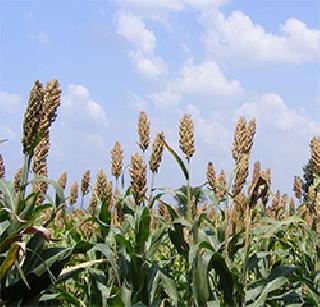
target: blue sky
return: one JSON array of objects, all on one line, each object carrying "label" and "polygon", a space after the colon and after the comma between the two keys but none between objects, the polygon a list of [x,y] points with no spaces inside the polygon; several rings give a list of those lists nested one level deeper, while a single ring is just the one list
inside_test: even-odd
[{"label": "blue sky", "polygon": [[[9,178],[22,163],[20,140],[22,118],[29,91],[35,79],[44,82],[53,78],[59,79],[63,97],[57,120],[52,128],[49,167],[49,176],[56,178],[65,168],[70,174],[69,182],[80,178],[83,171],[89,167],[94,174],[99,168],[105,168],[110,176],[110,149],[117,139],[125,149],[126,164],[130,162],[130,155],[138,150],[137,146],[136,119],[139,111],[145,110],[151,119],[152,135],[163,129],[170,143],[178,148],[178,122],[184,112],[190,112],[194,118],[196,133],[196,152],[192,164],[192,184],[204,183],[207,161],[213,161],[218,171],[223,167],[230,173],[232,168],[231,148],[234,126],[240,115],[257,118],[257,132],[251,161],[260,160],[263,168],[271,167],[273,175],[272,188],[291,193],[293,176],[302,174],[301,169],[309,157],[309,141],[313,135],[320,135],[320,2],[316,0],[263,0],[259,1],[239,0],[192,0],[44,1],[28,1],[0,0],[0,139],[9,138],[1,147]],[[156,180],[158,186],[165,184],[178,187],[182,182],[182,177],[171,158],[167,154]]]}]

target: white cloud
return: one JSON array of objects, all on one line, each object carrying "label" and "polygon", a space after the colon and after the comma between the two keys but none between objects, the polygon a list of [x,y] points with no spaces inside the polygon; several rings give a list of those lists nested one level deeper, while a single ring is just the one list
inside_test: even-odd
[{"label": "white cloud", "polygon": [[243,90],[238,80],[227,80],[223,73],[217,64],[213,61],[208,61],[206,60],[196,66],[191,59],[189,59],[182,68],[180,73],[180,77],[175,80],[167,86],[174,92],[185,94],[196,94],[223,97],[233,97],[238,96],[243,94]]},{"label": "white cloud", "polygon": [[200,104],[204,101],[209,103],[211,105],[215,105],[223,103],[226,101],[238,101],[245,93],[239,81],[234,79],[228,80],[215,62],[206,60],[198,64],[194,64],[192,59],[188,59],[182,67],[177,78],[166,81],[164,87],[161,91],[151,93],[146,95],[147,100],[151,101],[157,107],[165,108],[176,107],[182,99],[190,98],[191,99],[197,99],[199,104]]},{"label": "white cloud", "polygon": [[129,53],[129,57],[134,64],[136,72],[137,72],[142,75],[145,76],[153,78],[157,78],[163,75],[167,72],[167,66],[159,56],[145,56],[139,51],[133,51]]},{"label": "white cloud", "polygon": [[156,45],[156,38],[153,32],[146,28],[142,18],[122,11],[119,11],[116,18],[117,24],[117,30],[118,34],[124,37],[132,44],[143,52],[147,54],[152,54]]},{"label": "white cloud", "polygon": [[85,86],[81,85],[69,85],[67,89],[66,93],[62,98],[61,111],[61,115],[63,119],[66,123],[73,122],[77,122],[77,125],[83,124],[85,125],[89,124],[96,126],[108,126],[109,123],[105,112],[102,105],[90,98],[90,92]]},{"label": "white cloud", "polygon": [[299,111],[291,108],[286,104],[278,94],[274,93],[264,93],[254,102],[245,102],[236,112],[237,117],[242,114],[251,117],[256,117],[258,122],[269,129],[269,131],[279,131],[292,133],[292,137],[299,135],[310,136],[319,133],[320,129],[319,123],[310,120],[306,115]]},{"label": "white cloud", "polygon": [[1,92],[0,93],[0,106],[1,112],[7,113],[12,112],[16,112],[18,107],[20,107],[21,99],[22,98],[18,95],[13,93]]},{"label": "white cloud", "polygon": [[176,93],[174,93],[167,91],[163,91],[165,92],[153,93],[147,95],[148,99],[152,101],[153,102],[155,106],[163,108],[169,108],[175,106],[177,106],[181,99],[181,95]]},{"label": "white cloud", "polygon": [[305,62],[316,61],[320,59],[320,29],[309,29],[302,21],[292,18],[288,19],[280,28],[277,34],[267,32],[260,24],[254,24],[250,17],[239,11],[233,11],[230,16],[226,17],[220,12],[203,16],[202,21],[204,25],[207,29],[202,39],[209,55],[224,61],[230,61],[234,64],[242,65],[248,63],[263,62],[288,63],[299,64]]},{"label": "white cloud", "polygon": [[154,34],[151,30],[147,29],[142,18],[133,14],[127,12],[119,11],[117,14],[115,19],[117,28],[117,33],[122,36],[132,44],[136,48],[130,51],[128,55],[135,68],[135,71],[143,76],[150,78],[157,78],[167,73],[167,67],[163,60],[159,56],[155,54],[155,51],[157,40]]}]

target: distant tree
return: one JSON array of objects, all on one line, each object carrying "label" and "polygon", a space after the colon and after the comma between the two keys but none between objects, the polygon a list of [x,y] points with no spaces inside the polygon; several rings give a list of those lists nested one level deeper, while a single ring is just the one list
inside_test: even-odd
[{"label": "distant tree", "polygon": [[[187,202],[186,191],[186,186],[184,185],[177,190],[181,192],[181,193],[175,195],[174,198],[177,204],[177,207],[180,214],[185,215],[186,213],[186,206]],[[192,200],[194,196],[196,207],[200,203],[204,202],[206,198],[205,194],[201,188],[197,187],[190,187],[190,192],[191,198]]]},{"label": "distant tree", "polygon": [[311,159],[310,158],[308,162],[303,168],[303,173],[304,171],[303,177],[304,181],[303,184],[304,198],[306,198],[308,193],[308,189],[313,183],[313,164]]}]

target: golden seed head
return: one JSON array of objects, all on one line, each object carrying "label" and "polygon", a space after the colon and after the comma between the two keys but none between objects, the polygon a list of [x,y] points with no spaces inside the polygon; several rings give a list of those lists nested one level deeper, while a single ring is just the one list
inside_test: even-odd
[{"label": "golden seed head", "polygon": [[67,173],[66,171],[58,178],[57,182],[64,191],[66,186],[67,180]]},{"label": "golden seed head", "polygon": [[289,216],[293,216],[295,213],[295,203],[293,198],[291,196],[289,204]]},{"label": "golden seed head", "polygon": [[0,178],[5,178],[5,167],[2,155],[0,153]]},{"label": "golden seed head", "polygon": [[249,155],[247,154],[245,154],[241,156],[237,168],[235,179],[233,187],[233,194],[236,195],[242,190],[248,176],[249,162]]},{"label": "golden seed head", "polygon": [[90,199],[88,209],[88,213],[92,216],[96,216],[97,208],[97,198],[93,195]]},{"label": "golden seed head", "polygon": [[282,221],[285,217],[286,206],[288,201],[288,196],[287,194],[285,194],[281,197],[279,210],[278,212],[280,221],[281,219]]},{"label": "golden seed head", "polygon": [[216,172],[212,162],[209,162],[207,168],[207,179],[208,185],[210,190],[215,191],[216,189]]},{"label": "golden seed head", "polygon": [[78,197],[79,189],[78,184],[76,181],[71,185],[70,189],[70,193],[69,197],[70,205],[72,205],[76,203]]},{"label": "golden seed head", "polygon": [[293,190],[295,193],[295,195],[297,199],[301,199],[302,195],[303,182],[302,181],[300,177],[298,176],[294,176],[294,185]]},{"label": "golden seed head", "polygon": [[318,177],[320,174],[320,138],[318,137],[313,137],[311,141],[310,147],[311,149],[311,159],[313,163],[313,170],[316,174]]},{"label": "golden seed head", "polygon": [[233,146],[232,149],[232,153],[234,160],[235,158],[236,163],[239,163],[239,159],[240,161],[242,155],[249,155],[253,145],[253,139],[256,132],[256,119],[252,119],[248,124],[244,118],[245,117],[240,117],[235,129]]},{"label": "golden seed head", "polygon": [[123,151],[119,142],[117,141],[114,145],[111,152],[112,171],[112,175],[118,178],[121,176],[123,159]]},{"label": "golden seed head", "polygon": [[245,141],[243,145],[243,149],[244,153],[249,154],[251,150],[252,149],[254,136],[256,132],[256,122],[255,118],[251,120],[250,120],[248,124],[247,123],[246,132],[246,136]]},{"label": "golden seed head", "polygon": [[139,145],[140,148],[144,151],[148,148],[150,141],[150,123],[148,119],[147,114],[144,112],[140,112],[139,114],[138,123]]},{"label": "golden seed head", "polygon": [[163,144],[162,140],[166,139],[163,132],[159,132],[161,133],[158,133],[152,145],[152,150],[149,162],[149,166],[151,171],[153,172],[157,172],[161,162],[163,151]]},{"label": "golden seed head", "polygon": [[309,203],[313,203],[315,201],[316,193],[315,189],[313,185],[312,185],[308,187],[308,199]]},{"label": "golden seed head", "polygon": [[43,110],[40,123],[40,131],[45,134],[46,134],[48,130],[51,125],[55,120],[57,115],[57,109],[60,105],[61,97],[61,90],[60,90],[58,81],[54,79],[55,80],[52,80],[48,81],[45,89],[43,100]]},{"label": "golden seed head", "polygon": [[135,202],[137,205],[142,204],[147,190],[147,167],[142,157],[137,153],[131,157],[130,175],[131,179],[131,192],[134,196]]},{"label": "golden seed head", "polygon": [[105,201],[111,205],[112,193],[112,182],[108,180],[106,175],[104,171],[102,170],[100,170],[97,175],[96,182],[94,190],[94,194],[99,200],[104,201]]},{"label": "golden seed head", "polygon": [[194,140],[194,127],[191,115],[189,114],[185,114],[180,121],[180,127],[179,131],[180,137],[180,147],[183,152],[188,160],[192,157],[195,151]]},{"label": "golden seed head", "polygon": [[281,198],[280,192],[278,189],[277,192],[273,195],[271,209],[272,207],[272,210],[274,213],[277,212],[278,209],[280,205],[280,196]]},{"label": "golden seed head", "polygon": [[34,85],[31,91],[30,91],[28,103],[25,111],[23,125],[23,136],[22,141],[24,154],[29,153],[34,143],[36,135],[39,131],[39,126],[42,113],[43,101],[43,89],[42,85],[39,81],[35,81]]},{"label": "golden seed head", "polygon": [[243,217],[246,210],[247,204],[247,200],[242,190],[240,193],[235,196],[234,200],[235,206],[237,210],[240,214],[241,217]]},{"label": "golden seed head", "polygon": [[232,151],[233,158],[237,161],[238,161],[239,157],[243,152],[243,151],[242,147],[245,141],[247,132],[246,129],[247,122],[246,122],[245,118],[241,116],[236,126],[234,136],[234,140],[233,144]]},{"label": "golden seed head", "polygon": [[252,189],[254,188],[256,184],[259,179],[259,176],[261,176],[261,163],[258,161],[257,160],[254,164],[254,166],[252,174],[252,180],[250,185],[248,189],[248,191],[254,190]]},{"label": "golden seed head", "polygon": [[219,176],[218,177],[216,181],[216,196],[219,201],[223,200],[224,199],[226,194],[227,194],[227,183],[225,171],[222,169]]},{"label": "golden seed head", "polygon": [[47,166],[47,160],[49,149],[49,141],[48,136],[43,138],[42,138],[34,150],[33,167],[33,171],[35,175],[46,176],[47,176],[47,170],[46,172]]},{"label": "golden seed head", "polygon": [[22,183],[23,171],[23,167],[22,167],[18,169],[17,170],[15,174],[14,181],[14,186],[17,193],[20,189],[21,183]]},{"label": "golden seed head", "polygon": [[83,175],[81,182],[81,191],[82,195],[84,195],[88,194],[89,190],[90,180],[90,170],[86,170]]}]

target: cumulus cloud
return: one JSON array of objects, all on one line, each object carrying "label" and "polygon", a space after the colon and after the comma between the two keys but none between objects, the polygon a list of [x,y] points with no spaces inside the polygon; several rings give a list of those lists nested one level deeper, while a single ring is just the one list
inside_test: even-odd
[{"label": "cumulus cloud", "polygon": [[69,85],[66,91],[66,93],[62,98],[61,115],[63,119],[66,123],[73,123],[77,122],[77,125],[84,125],[85,128],[89,124],[95,126],[100,126],[104,127],[108,126],[109,122],[107,118],[106,114],[101,104],[93,100],[90,96],[90,92],[85,86],[81,85]]},{"label": "cumulus cloud", "polygon": [[218,65],[213,61],[206,60],[197,64],[193,63],[193,59],[188,59],[184,64],[176,78],[167,81],[162,91],[156,92],[146,95],[146,98],[158,107],[168,108],[177,106],[182,99],[196,97],[200,103],[203,101],[210,102],[210,104],[215,104],[214,100],[218,102],[232,100],[236,101],[244,95],[244,91],[239,81],[234,79],[228,80]]},{"label": "cumulus cloud", "polygon": [[157,40],[152,30],[147,29],[142,18],[131,13],[120,11],[116,14],[115,22],[116,20],[117,33],[123,37],[135,47],[135,49],[130,51],[128,55],[135,68],[135,71],[143,76],[151,78],[157,78],[163,75],[167,72],[167,67],[163,60],[155,53],[155,51]]},{"label": "cumulus cloud", "polygon": [[206,31],[202,38],[209,55],[216,57],[224,61],[230,61],[233,63],[241,64],[261,62],[284,63],[300,64],[300,63],[320,60],[320,29],[310,29],[300,20],[293,18],[288,19],[279,29],[279,33],[275,34],[267,31],[260,25],[253,22],[250,17],[239,11],[233,11],[227,18],[220,12],[215,12],[214,15],[208,14],[203,16],[202,21],[206,28]]}]

